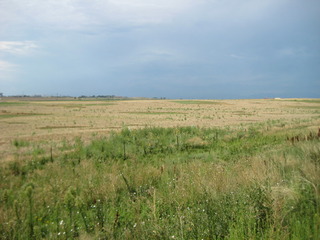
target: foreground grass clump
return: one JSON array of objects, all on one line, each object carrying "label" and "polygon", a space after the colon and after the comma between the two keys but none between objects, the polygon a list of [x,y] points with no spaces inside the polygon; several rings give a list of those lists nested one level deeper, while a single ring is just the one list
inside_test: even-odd
[{"label": "foreground grass clump", "polygon": [[30,158],[1,165],[0,174],[0,239],[203,239],[316,239],[320,234],[319,186],[320,182],[320,150],[319,139],[290,143],[281,132],[270,134],[260,132],[258,128],[234,131],[221,129],[205,129],[194,127],[183,128],[147,128],[139,130],[124,129],[119,133],[114,133],[107,137],[96,139],[86,146],[79,137],[69,149],[57,156],[51,153],[34,155]]}]

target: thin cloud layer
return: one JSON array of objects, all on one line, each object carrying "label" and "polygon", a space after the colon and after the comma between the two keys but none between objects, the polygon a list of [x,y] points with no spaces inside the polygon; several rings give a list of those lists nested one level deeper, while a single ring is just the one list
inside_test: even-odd
[{"label": "thin cloud layer", "polygon": [[31,41],[0,41],[0,54],[3,53],[7,53],[15,55],[25,55],[29,54],[34,50],[38,48],[37,44],[35,42]]},{"label": "thin cloud layer", "polygon": [[176,15],[198,4],[196,1],[186,0],[164,0],[160,1],[152,0],[108,0],[104,1],[96,0],[89,1],[81,0],[67,0],[63,1],[45,0],[26,0],[22,2],[18,0],[13,0],[9,2],[2,2],[2,12],[5,17],[2,22],[10,25],[11,23],[22,24],[35,24],[43,25],[48,24],[52,27],[66,29],[74,29],[85,28],[93,24],[100,25],[121,24],[132,25],[159,23],[165,22],[171,20]]}]

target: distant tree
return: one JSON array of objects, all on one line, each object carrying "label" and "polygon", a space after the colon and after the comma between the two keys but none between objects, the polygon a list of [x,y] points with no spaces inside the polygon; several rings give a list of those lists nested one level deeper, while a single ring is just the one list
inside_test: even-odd
[{"label": "distant tree", "polygon": [[0,97],[3,97],[3,93],[0,93]]}]

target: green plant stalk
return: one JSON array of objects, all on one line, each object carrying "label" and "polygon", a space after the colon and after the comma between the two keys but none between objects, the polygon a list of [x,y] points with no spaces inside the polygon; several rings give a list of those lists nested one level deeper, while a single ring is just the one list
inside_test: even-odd
[{"label": "green plant stalk", "polygon": [[85,226],[85,229],[87,233],[91,232],[91,228],[89,226],[88,222],[86,218],[87,218],[86,214],[82,206],[79,206],[79,211],[82,219]]},{"label": "green plant stalk", "polygon": [[126,143],[124,140],[123,145],[123,160],[126,160],[127,159],[126,152]]},{"label": "green plant stalk", "polygon": [[28,186],[26,190],[27,194],[28,201],[29,205],[29,217],[28,221],[29,229],[29,238],[32,239],[33,239],[34,235],[34,229],[33,212],[33,191],[31,186]]}]

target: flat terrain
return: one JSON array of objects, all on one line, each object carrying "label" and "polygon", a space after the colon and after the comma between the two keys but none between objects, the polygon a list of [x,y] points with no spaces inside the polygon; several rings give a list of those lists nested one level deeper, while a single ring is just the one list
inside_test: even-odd
[{"label": "flat terrain", "polygon": [[64,139],[69,140],[79,136],[85,141],[97,135],[106,135],[111,131],[120,130],[124,127],[131,129],[147,127],[170,127],[187,126],[212,127],[224,127],[228,126],[232,128],[245,127],[253,123],[265,123],[278,121],[279,128],[290,128],[291,124],[303,126],[305,122],[316,129],[320,124],[320,99],[270,99],[236,100],[122,100],[117,101],[103,100],[58,100],[54,99],[38,100],[9,99],[3,98],[0,102],[0,161],[7,161],[13,159],[14,145],[14,140],[21,140],[40,144],[57,143]]},{"label": "flat terrain", "polygon": [[320,235],[320,162],[320,99],[214,100],[135,100],[57,99],[1,99],[0,107],[0,239],[172,239],[215,239],[219,240],[276,239],[318,239]]}]

